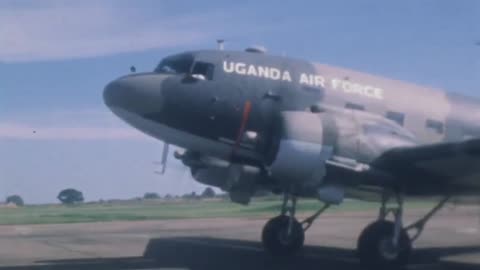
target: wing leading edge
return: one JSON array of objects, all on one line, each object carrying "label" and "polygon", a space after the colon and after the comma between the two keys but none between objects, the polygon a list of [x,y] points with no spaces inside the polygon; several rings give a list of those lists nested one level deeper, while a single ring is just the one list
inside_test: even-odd
[{"label": "wing leading edge", "polygon": [[461,193],[471,193],[480,195],[480,139],[471,139],[471,140],[459,142],[441,143],[422,146],[414,146],[395,148],[387,151],[378,157],[371,165],[376,168],[389,172],[401,179],[404,183],[411,193],[436,193],[440,192]]}]

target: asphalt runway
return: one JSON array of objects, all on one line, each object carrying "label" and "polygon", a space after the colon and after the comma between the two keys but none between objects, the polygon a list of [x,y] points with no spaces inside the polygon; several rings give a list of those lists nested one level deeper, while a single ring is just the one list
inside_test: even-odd
[{"label": "asphalt runway", "polygon": [[[259,241],[262,228],[267,218],[246,219],[242,218],[230,218],[99,223],[79,224],[0,226],[0,270],[9,269],[190,269],[198,270],[203,269],[221,270],[230,269],[333,269],[337,270],[352,269],[361,269],[354,250],[358,235],[363,228],[375,218],[375,212],[366,212],[326,214],[320,217],[306,234],[306,245],[302,253],[292,258],[275,258],[264,252]],[[447,207],[428,224],[424,233],[415,245],[416,249],[409,269],[480,269],[480,229],[479,212],[477,208],[461,208],[451,209]],[[407,221],[419,216],[421,211],[417,210],[408,214]]]}]

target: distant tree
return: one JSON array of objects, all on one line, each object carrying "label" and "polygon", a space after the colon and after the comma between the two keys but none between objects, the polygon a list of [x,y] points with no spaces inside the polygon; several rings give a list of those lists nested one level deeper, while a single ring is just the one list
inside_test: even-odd
[{"label": "distant tree", "polygon": [[173,199],[173,196],[169,194],[166,194],[164,197],[164,199],[169,200]]},{"label": "distant tree", "polygon": [[210,187],[206,187],[202,193],[201,196],[203,198],[212,198],[216,196],[214,195],[216,195],[214,190]]},{"label": "distant tree", "polygon": [[187,193],[183,195],[182,196],[183,199],[195,199],[199,197],[197,196],[196,192],[190,192],[192,193]]},{"label": "distant tree", "polygon": [[22,198],[18,195],[11,195],[6,198],[6,203],[9,204],[15,204],[17,206],[23,206],[24,204],[24,202]]},{"label": "distant tree", "polygon": [[157,193],[153,192],[149,192],[145,193],[143,198],[146,199],[159,199],[160,197]]},{"label": "distant tree", "polygon": [[84,201],[83,193],[75,189],[71,188],[67,189],[65,189],[60,192],[57,197],[63,205],[64,204],[71,205],[71,204],[80,203]]}]

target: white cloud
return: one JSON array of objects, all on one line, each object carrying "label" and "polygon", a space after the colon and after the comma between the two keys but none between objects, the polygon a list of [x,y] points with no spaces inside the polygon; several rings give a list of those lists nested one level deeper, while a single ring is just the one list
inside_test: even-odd
[{"label": "white cloud", "polygon": [[218,33],[218,28],[214,25],[224,16],[220,13],[207,14],[167,15],[159,10],[156,16],[148,16],[133,7],[118,5],[116,1],[94,1],[76,2],[72,1],[46,2],[35,2],[31,5],[20,5],[12,6],[0,4],[0,61],[7,62],[46,60],[92,57],[111,54],[190,44],[212,38]]}]

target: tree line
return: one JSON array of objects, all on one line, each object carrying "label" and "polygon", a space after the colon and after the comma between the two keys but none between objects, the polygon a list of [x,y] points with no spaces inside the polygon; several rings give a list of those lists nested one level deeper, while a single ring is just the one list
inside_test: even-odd
[{"label": "tree line", "polygon": [[[158,193],[154,192],[149,192],[145,193],[142,199],[148,200],[157,199],[172,199],[176,198],[183,199],[196,199],[213,198],[219,196],[224,196],[216,193],[212,187],[206,187],[199,195],[195,192],[187,193],[183,195],[179,196],[175,196],[168,194],[162,197]],[[73,205],[85,202],[84,201],[84,197],[82,192],[76,189],[72,188],[68,188],[59,192],[57,196],[58,201],[65,205]],[[5,200],[6,204],[12,204],[18,206],[23,206],[24,202],[23,198],[19,195],[9,195]]]}]

